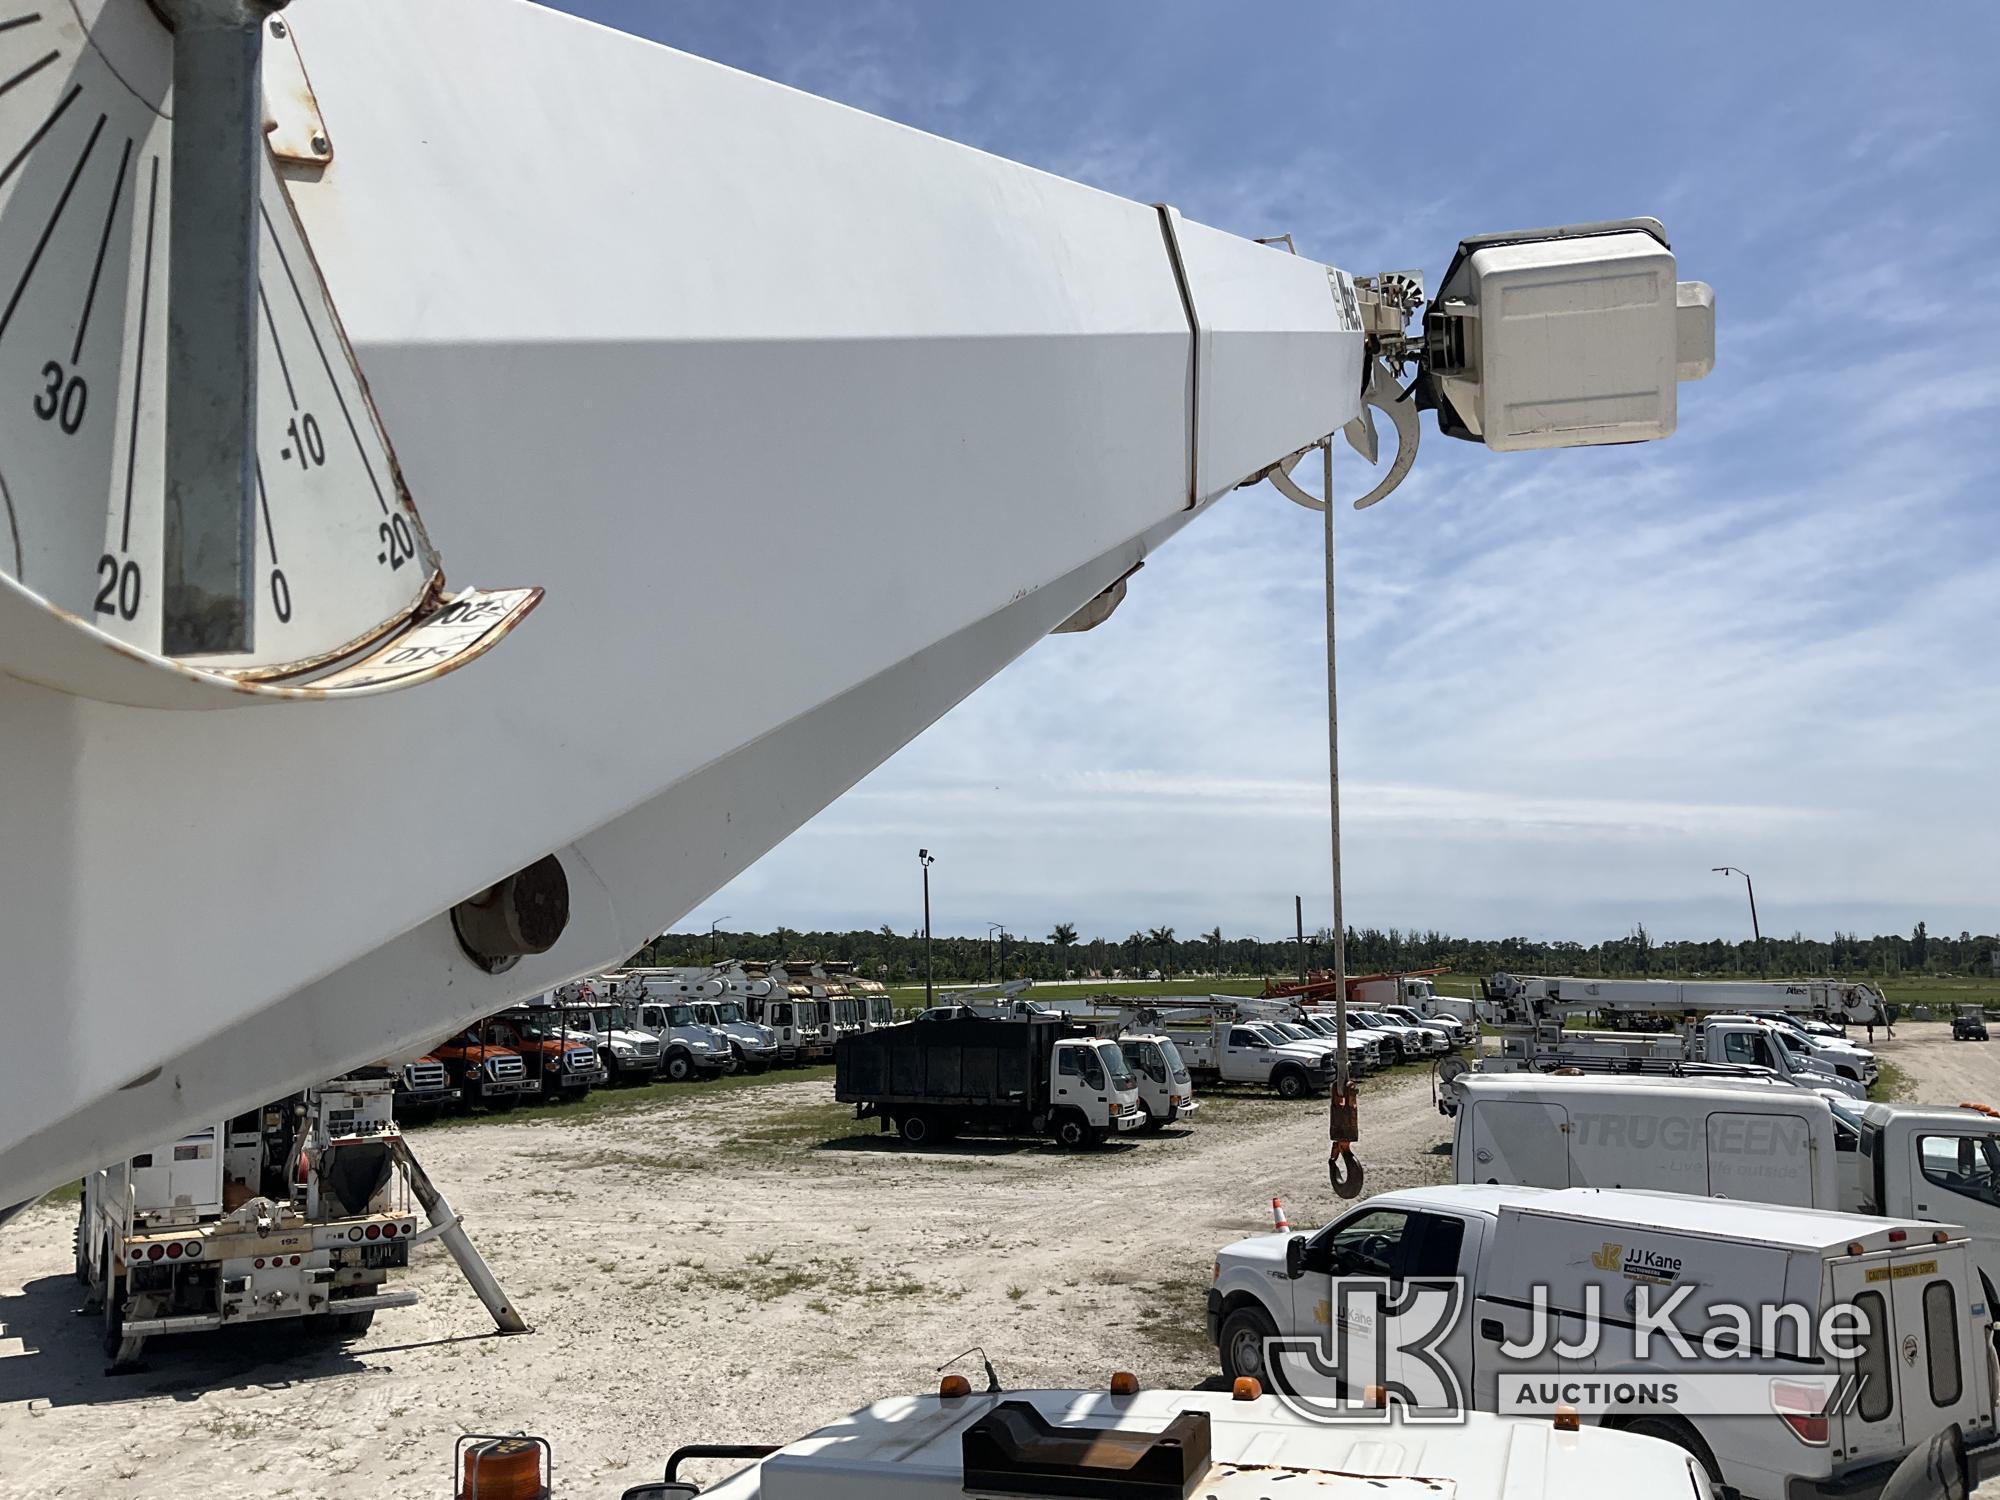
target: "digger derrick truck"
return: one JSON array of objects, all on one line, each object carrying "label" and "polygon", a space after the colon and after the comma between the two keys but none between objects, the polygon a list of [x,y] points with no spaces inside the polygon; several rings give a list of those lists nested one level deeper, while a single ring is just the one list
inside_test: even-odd
[{"label": "digger derrick truck", "polygon": [[[136,1366],[148,1338],[281,1320],[303,1320],[348,1338],[364,1334],[378,1310],[415,1304],[416,1293],[388,1287],[391,1274],[408,1266],[410,1246],[441,1236],[504,1332],[525,1328],[393,1123],[394,1078],[346,1077],[186,1133],[90,1173],[83,1179],[76,1242],[76,1272],[101,1323],[104,1350],[114,1373]],[[417,1215],[441,1204],[430,1228],[419,1229]]]},{"label": "digger derrick truck", "polygon": [[[1445,434],[1501,451],[1642,441],[1674,431],[1677,386],[1712,363],[1713,299],[1684,281],[1662,226],[1640,219],[1464,239],[1432,297],[1417,273],[1359,276],[557,13],[490,0],[203,7],[203,0],[93,0],[26,13],[0,32],[0,289],[0,389],[35,394],[0,403],[0,847],[9,850],[0,920],[8,992],[93,997],[18,1014],[0,1099],[0,1205],[376,1058],[392,1057],[637,951],[1046,634],[1102,625],[1151,553],[1222,498],[1262,478],[1322,512],[1291,471],[1340,435],[1375,460],[1380,413],[1400,440],[1372,504],[1408,472],[1425,410]],[[847,589],[837,613],[804,587],[738,610],[735,580],[766,565],[773,536]],[[666,618],[653,589],[660,555],[702,555]],[[721,658],[760,690],[716,701],[703,688]],[[796,482],[743,490],[745,454]],[[120,981],[132,950],[154,955],[143,993]],[[620,733],[579,737],[616,700]],[[189,943],[224,912],[235,941]]]}]

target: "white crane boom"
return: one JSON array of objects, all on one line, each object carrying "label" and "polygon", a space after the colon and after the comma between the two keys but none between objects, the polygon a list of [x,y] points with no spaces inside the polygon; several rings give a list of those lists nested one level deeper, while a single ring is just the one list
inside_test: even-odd
[{"label": "white crane boom", "polygon": [[1681,981],[1496,974],[1486,983],[1488,998],[1497,1009],[1496,1020],[1525,1025],[1574,1013],[1596,1012],[1664,1017],[1735,1012],[1791,1011],[1862,1023],[1882,1024],[1887,1012],[1879,989],[1862,981]]},{"label": "white crane boom", "polygon": [[[1361,414],[1370,294],[1344,272],[517,0],[358,0],[293,6],[262,32],[271,147],[250,269],[261,314],[250,372],[194,365],[164,310],[177,194],[229,209],[199,157],[183,164],[165,108],[177,43],[143,0],[78,0],[0,31],[0,185],[0,388],[39,396],[0,405],[0,482],[12,531],[0,538],[0,945],[13,1024],[0,1106],[0,1204],[18,1201],[198,1118],[221,1118],[625,959],[1052,629],[1098,622],[1151,551],[1217,499]],[[163,357],[185,392],[249,380],[257,396],[242,508],[250,646],[188,654],[159,612],[197,496],[178,489]],[[1625,288],[1643,263],[1653,299],[1618,331],[1665,394],[1638,401],[1627,360],[1615,412],[1545,444],[1665,435],[1689,326],[1661,233],[1599,225]],[[738,607],[736,579],[800,561],[848,586],[836,611],[802,588]],[[514,589],[441,611],[438,590],[383,586],[401,568]],[[1462,359],[1455,401],[1505,328],[1496,316]],[[1537,335],[1591,328],[1543,293]],[[385,640],[364,671],[312,676]],[[1519,237],[1484,262],[1518,272]]]}]

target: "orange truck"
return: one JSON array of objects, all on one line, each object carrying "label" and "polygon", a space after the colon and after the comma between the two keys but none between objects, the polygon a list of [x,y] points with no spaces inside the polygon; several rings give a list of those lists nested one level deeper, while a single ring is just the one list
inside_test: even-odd
[{"label": "orange truck", "polygon": [[542,1088],[541,1079],[530,1073],[526,1060],[518,1052],[489,1038],[483,1022],[456,1034],[431,1049],[430,1055],[442,1063],[466,1106],[478,1104],[500,1112],[514,1108],[525,1097],[538,1097]]},{"label": "orange truck", "polygon": [[563,1012],[557,1008],[518,1008],[501,1012],[484,1023],[487,1041],[514,1051],[525,1060],[529,1075],[539,1080],[543,1099],[557,1102],[577,1098],[609,1079],[609,1070],[588,1039],[563,1024]]}]

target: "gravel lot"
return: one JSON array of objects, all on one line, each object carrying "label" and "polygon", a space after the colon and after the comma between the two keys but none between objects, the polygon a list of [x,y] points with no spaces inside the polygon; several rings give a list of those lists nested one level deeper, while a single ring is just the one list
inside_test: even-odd
[{"label": "gravel lot", "polygon": [[[354,1496],[358,1500],[447,1497],[452,1439],[462,1431],[535,1431],[553,1440],[562,1500],[614,1500],[623,1486],[656,1475],[669,1449],[684,1442],[783,1440],[876,1396],[933,1385],[937,1365],[980,1343],[1009,1385],[1093,1384],[1126,1367],[1150,1385],[1201,1383],[1215,1372],[1201,1322],[1212,1249],[1269,1225],[1269,1197],[1281,1194],[1301,1228],[1330,1216],[1323,1109],[1249,1095],[1209,1096],[1195,1126],[1073,1157],[1032,1143],[969,1143],[919,1156],[847,1120],[826,1079],[778,1077],[755,1085],[684,1094],[667,1104],[579,1119],[554,1111],[414,1135],[419,1152],[536,1331],[501,1338],[440,1249],[420,1246],[408,1281],[425,1300],[381,1315],[367,1338],[346,1347],[278,1327],[155,1342],[143,1373],[106,1378],[92,1320],[75,1318],[69,1244],[74,1206],[33,1209],[0,1239],[0,1495],[49,1498]],[[1364,1091],[1362,1154],[1372,1191],[1446,1178],[1445,1131],[1422,1074],[1371,1081]],[[1987,1047],[1951,1044],[1947,1026],[1909,1024],[1877,1050],[1907,1071],[1918,1099],[1951,1103],[2000,1095],[2000,1071]]]}]

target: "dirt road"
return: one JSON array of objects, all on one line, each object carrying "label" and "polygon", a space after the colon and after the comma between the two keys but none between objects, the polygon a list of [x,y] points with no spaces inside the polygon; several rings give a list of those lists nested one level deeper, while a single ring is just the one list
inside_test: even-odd
[{"label": "dirt road", "polygon": [[[584,1123],[556,1114],[415,1134],[416,1146],[536,1331],[502,1339],[440,1250],[422,1246],[410,1280],[423,1304],[382,1314],[367,1337],[348,1348],[277,1329],[157,1341],[141,1374],[108,1378],[68,1266],[74,1208],[35,1210],[0,1239],[0,1494],[45,1497],[430,1497],[448,1495],[451,1442],[461,1431],[536,1431],[554,1442],[564,1500],[595,1500],[651,1476],[680,1442],[782,1440],[875,1397],[935,1385],[935,1367],[977,1343],[1011,1385],[1093,1384],[1126,1367],[1151,1385],[1197,1383],[1215,1372],[1201,1321],[1212,1250],[1268,1226],[1274,1193],[1302,1226],[1330,1216],[1323,1110],[1264,1098],[1212,1098],[1197,1126],[1073,1156],[1033,1144],[979,1143],[918,1156],[843,1119],[826,1081],[813,1079],[695,1094],[674,1106]],[[1443,1130],[1422,1077],[1375,1081],[1363,1103],[1371,1189],[1444,1179]]]}]

